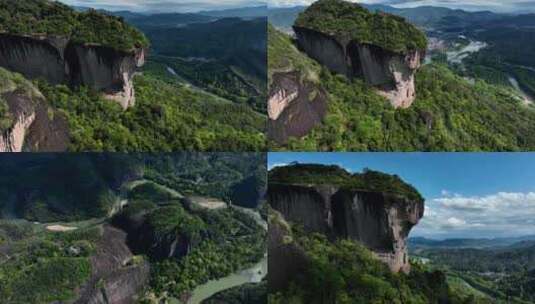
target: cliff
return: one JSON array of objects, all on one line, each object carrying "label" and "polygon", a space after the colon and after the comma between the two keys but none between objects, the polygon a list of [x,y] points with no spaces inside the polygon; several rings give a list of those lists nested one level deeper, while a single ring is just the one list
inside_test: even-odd
[{"label": "cliff", "polygon": [[268,112],[269,116],[268,131],[268,138],[280,144],[285,144],[290,137],[300,138],[308,134],[310,130],[321,122],[327,111],[327,97],[324,90],[315,86],[312,82],[305,80],[301,80],[301,76],[299,72],[295,71],[286,73],[277,73],[273,75],[273,82],[270,87],[268,103]]},{"label": "cliff", "polygon": [[136,69],[144,64],[145,56],[145,51],[142,47],[131,51],[118,50],[107,46],[97,45],[80,44],[66,38],[60,38],[41,36],[22,36],[3,33],[5,34],[0,34],[0,66],[12,71],[20,73],[30,79],[42,78],[53,84],[67,84],[72,87],[85,86],[104,92],[106,97],[117,102],[125,109],[135,104],[135,97],[133,85],[133,77]]},{"label": "cliff", "polygon": [[0,20],[0,66],[23,75],[31,79],[42,78],[53,84],[67,84],[73,87],[86,86],[104,92],[105,96],[120,103],[124,109],[135,103],[132,78],[136,68],[144,64],[145,51],[149,44],[145,36],[139,31],[125,23],[122,18],[111,16],[92,10],[85,12],[78,12],[67,6],[56,1],[38,0],[16,1],[0,0],[0,14],[5,17]]},{"label": "cliff", "polygon": [[316,126],[320,124],[327,112],[327,94],[318,81],[321,66],[296,49],[290,37],[268,25],[268,60],[269,70],[268,127],[268,138],[279,144],[286,144],[291,137],[300,138],[306,135]]},{"label": "cliff", "polygon": [[62,151],[66,150],[69,139],[67,122],[61,114],[55,113],[49,109],[43,96],[35,86],[18,74],[14,74],[0,68],[0,77],[2,82],[0,86],[0,152],[21,152],[21,150],[50,152],[53,151]]},{"label": "cliff", "polygon": [[424,57],[427,42],[424,34],[400,17],[382,13],[371,13],[359,5],[339,0],[320,0],[313,4],[299,16],[293,28],[300,48],[310,56],[333,72],[345,75],[350,78],[355,77],[362,77],[369,84],[377,88],[380,94],[389,99],[392,105],[397,108],[408,108],[414,100],[416,95],[414,81],[414,75]]},{"label": "cliff", "polygon": [[109,304],[113,303],[122,304],[134,303],[136,298],[146,285],[148,281],[150,273],[148,263],[141,260],[137,261],[126,244],[126,233],[120,230],[106,225],[101,239],[96,246],[96,253],[91,258],[91,264],[92,272],[90,280],[81,289],[76,304],[88,303],[93,304]]},{"label": "cliff", "polygon": [[[391,191],[383,191],[375,190],[371,187],[356,186],[356,182],[350,181],[351,175],[344,176],[330,168],[326,167],[323,173],[327,181],[320,181],[313,183],[309,180],[302,183],[288,182],[271,182],[271,177],[279,181],[281,175],[292,175],[281,172],[270,173],[270,181],[268,193],[268,201],[270,206],[281,214],[285,220],[302,225],[305,231],[325,234],[331,239],[346,238],[358,241],[370,249],[395,272],[410,272],[407,244],[407,238],[412,227],[416,225],[423,216],[424,210],[424,200],[416,196],[403,194],[393,186]],[[312,176],[315,172],[303,170],[305,165],[295,165],[285,169],[290,170],[303,176]],[[389,181],[378,175],[367,179],[388,188]],[[338,174],[339,178],[333,175]]]}]

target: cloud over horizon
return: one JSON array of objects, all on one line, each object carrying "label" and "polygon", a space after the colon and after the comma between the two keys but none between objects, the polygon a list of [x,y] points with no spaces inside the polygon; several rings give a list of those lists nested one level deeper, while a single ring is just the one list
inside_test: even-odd
[{"label": "cloud over horizon", "polygon": [[213,10],[230,9],[234,8],[267,5],[266,1],[262,0],[59,0],[62,2],[69,5],[102,9],[111,10],[127,10],[139,12],[194,12],[206,10]]},{"label": "cloud over horizon", "polygon": [[422,236],[434,238],[471,237],[478,238],[485,237],[489,238],[530,235],[535,235],[535,192],[524,193],[502,192],[481,196],[465,196],[458,194],[451,194],[447,191],[443,191],[443,196],[427,201],[424,217],[411,233],[411,236]]}]

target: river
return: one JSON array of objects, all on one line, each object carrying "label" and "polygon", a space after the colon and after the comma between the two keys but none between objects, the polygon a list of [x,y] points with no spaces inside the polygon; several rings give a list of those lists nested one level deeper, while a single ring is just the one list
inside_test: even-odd
[{"label": "river", "polygon": [[[251,267],[237,272],[230,275],[229,276],[208,282],[195,288],[189,301],[188,304],[198,304],[219,292],[248,283],[259,283],[267,274],[267,268],[268,264],[267,259],[267,251],[263,258],[257,263]],[[267,222],[263,220],[259,213],[250,209],[234,206],[232,207],[248,214],[255,219],[258,224],[267,230]]]},{"label": "river", "polygon": [[230,275],[226,277],[208,282],[195,288],[189,301],[188,304],[198,304],[219,292],[248,283],[259,283],[267,274],[267,254],[261,261],[249,268]]},{"label": "river", "polygon": [[479,52],[479,51],[487,46],[488,45],[484,42],[478,41],[471,41],[468,45],[457,51],[450,51],[446,52],[448,62],[453,63],[462,63],[462,61],[470,55],[470,54]]}]

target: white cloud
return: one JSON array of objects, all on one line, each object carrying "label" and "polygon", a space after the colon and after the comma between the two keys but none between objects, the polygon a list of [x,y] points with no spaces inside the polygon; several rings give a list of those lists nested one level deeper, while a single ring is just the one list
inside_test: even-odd
[{"label": "white cloud", "polygon": [[426,202],[425,214],[420,224],[415,227],[412,235],[416,235],[432,237],[493,237],[535,234],[535,192],[521,193],[503,192],[482,196],[465,196],[443,191],[442,196]]},{"label": "white cloud", "polygon": [[273,163],[275,164],[270,164],[268,168],[268,170],[270,170],[276,167],[283,167],[288,165],[288,163]]}]

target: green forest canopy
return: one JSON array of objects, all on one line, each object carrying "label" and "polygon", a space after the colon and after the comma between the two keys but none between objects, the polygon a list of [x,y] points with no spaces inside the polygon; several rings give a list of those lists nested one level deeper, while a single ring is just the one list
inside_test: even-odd
[{"label": "green forest canopy", "polygon": [[149,41],[140,31],[129,25],[121,18],[104,14],[91,9],[86,12],[78,12],[66,5],[55,1],[39,0],[0,0],[0,32],[6,32],[12,34],[48,35],[67,37],[78,43],[88,43],[104,45],[123,51],[130,51],[135,48],[145,48],[149,46]]},{"label": "green forest canopy", "polygon": [[357,190],[384,192],[402,195],[414,200],[423,201],[424,199],[418,191],[411,185],[406,183],[398,175],[391,175],[376,171],[366,169],[361,173],[351,173],[340,167],[335,165],[305,164],[294,163],[287,166],[277,167],[271,170],[268,178],[270,183],[301,184],[326,184],[344,187]]},{"label": "green forest canopy", "polygon": [[427,39],[424,33],[408,22],[404,18],[381,12],[379,13],[372,13],[358,4],[348,2],[341,0],[319,0],[313,4],[298,16],[294,26],[310,29],[334,36],[345,41],[350,40],[355,40],[360,43],[366,43],[375,45],[394,52],[404,53],[413,50],[425,50],[427,46]]}]

